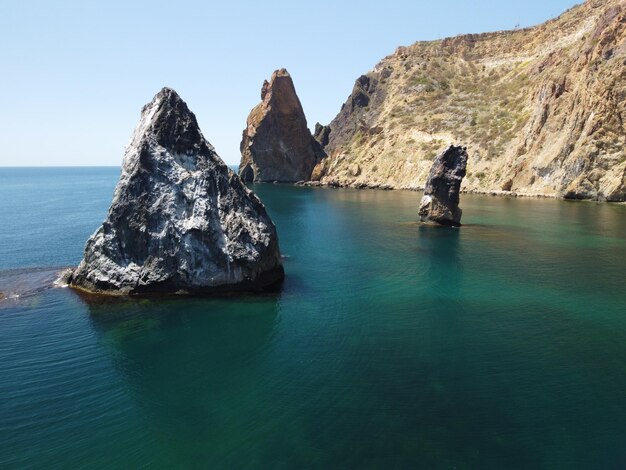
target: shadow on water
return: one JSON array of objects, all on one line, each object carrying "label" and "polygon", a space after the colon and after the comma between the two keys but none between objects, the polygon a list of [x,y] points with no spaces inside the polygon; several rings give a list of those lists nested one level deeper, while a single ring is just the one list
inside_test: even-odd
[{"label": "shadow on water", "polygon": [[428,279],[428,284],[438,292],[444,298],[454,300],[459,290],[462,279],[463,267],[461,253],[461,240],[463,227],[459,228],[445,227],[424,224],[420,224],[418,228],[418,240],[421,250],[427,257],[429,261],[429,269],[425,275]]},{"label": "shadow on water", "polygon": [[[428,293],[416,295],[414,315],[420,318],[413,342],[405,344],[402,352],[406,357],[397,367],[396,375],[404,377],[406,382],[414,386],[389,391],[383,399],[403,403],[410,403],[411,415],[405,419],[403,435],[413,437],[405,445],[425,464],[434,468],[452,468],[460,464],[472,467],[532,468],[539,464],[525,448],[525,444],[514,439],[517,423],[508,414],[506,408],[484,396],[480,381],[482,357],[476,355],[476,329],[473,310],[466,308],[463,290],[466,268],[463,253],[463,240],[469,229],[465,227],[455,228],[421,224],[417,228],[417,242],[420,248],[419,265],[428,259],[428,268],[421,275],[420,288]],[[385,373],[377,370],[375,374]]]},{"label": "shadow on water", "polygon": [[[193,298],[173,299],[146,299],[117,302],[86,302],[92,324],[151,429],[160,430],[156,437],[161,442],[162,458],[168,464],[192,464],[196,457],[208,462],[225,451],[211,446],[229,442],[229,436],[245,435],[242,429],[254,422],[258,412],[259,386],[265,379],[262,372],[267,350],[271,345],[276,325],[280,320],[280,297],[268,295],[206,299]],[[191,455],[179,451],[194,442],[199,444],[191,446],[197,454]],[[189,462],[180,462],[183,454],[189,458]]]}]

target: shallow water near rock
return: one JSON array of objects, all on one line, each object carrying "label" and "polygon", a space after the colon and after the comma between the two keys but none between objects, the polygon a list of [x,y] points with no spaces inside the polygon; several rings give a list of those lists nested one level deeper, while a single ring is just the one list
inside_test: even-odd
[{"label": "shallow water near rock", "polygon": [[[407,468],[619,468],[626,463],[626,297],[624,282],[626,254],[626,206],[619,205],[461,195],[464,228],[454,229],[417,225],[420,192],[308,188],[269,184],[253,186],[277,225],[287,275],[282,291],[276,294],[181,299],[177,298],[88,303],[69,289],[40,289],[14,302],[0,301],[0,467],[136,467],[287,468]],[[117,168],[0,169],[0,281],[16,270],[74,265],[80,261],[86,239],[104,219],[119,172]]]}]

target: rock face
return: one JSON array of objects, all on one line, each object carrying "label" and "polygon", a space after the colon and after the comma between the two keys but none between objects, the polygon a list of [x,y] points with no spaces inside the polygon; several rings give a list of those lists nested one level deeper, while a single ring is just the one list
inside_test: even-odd
[{"label": "rock face", "polygon": [[174,293],[205,293],[229,290],[259,290],[281,281],[284,275],[275,226],[260,201],[223,162],[200,131],[195,116],[174,90],[165,87],[143,108],[140,121],[126,150],[121,174],[107,218],[86,244],[84,259],[70,277],[69,285],[93,292],[115,294]]},{"label": "rock face", "polygon": [[459,195],[462,181],[466,174],[466,168],[468,157],[465,147],[451,146],[436,158],[433,164],[424,190],[424,194],[420,205],[419,212],[422,222],[431,222],[451,226],[461,226],[462,211],[459,207]]},{"label": "rock face", "polygon": [[240,148],[242,157],[238,173],[245,182],[294,182],[310,179],[314,167],[324,155],[321,145],[313,137],[309,131],[303,109],[297,95],[290,75],[284,68],[273,72],[270,82],[265,81],[261,91],[262,102],[251,111],[247,119],[247,126],[244,131]]},{"label": "rock face", "polygon": [[[352,92],[330,125],[331,131],[325,151],[328,156],[315,168],[321,184],[336,186],[386,186],[399,189],[420,189],[424,187],[434,157],[444,150],[450,141],[467,143],[471,169],[463,183],[464,191],[513,192],[521,196],[544,196],[617,201],[626,199],[626,0],[588,0],[556,18],[536,27],[494,33],[472,34],[400,47],[355,82]],[[357,176],[352,170],[356,163],[362,169]]]},{"label": "rock face", "polygon": [[314,139],[323,147],[329,144],[330,132],[331,130],[329,126],[324,126],[317,122],[315,126]]}]

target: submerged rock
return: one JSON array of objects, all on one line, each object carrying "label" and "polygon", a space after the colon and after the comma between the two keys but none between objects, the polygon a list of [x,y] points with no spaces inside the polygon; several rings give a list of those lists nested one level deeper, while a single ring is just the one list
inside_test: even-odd
[{"label": "submerged rock", "polygon": [[205,293],[217,291],[262,289],[280,281],[284,275],[275,226],[260,201],[223,162],[201,132],[195,116],[174,90],[165,87],[143,108],[141,118],[125,154],[122,171],[107,218],[86,244],[84,259],[70,277],[69,285],[95,292],[117,294],[170,293]]},{"label": "submerged rock", "polygon": [[270,82],[265,81],[261,91],[262,102],[251,111],[247,119],[247,126],[244,131],[240,148],[242,157],[238,173],[244,181],[269,182],[296,182],[310,179],[314,167],[325,155],[321,146],[310,133],[304,112],[290,76],[285,68],[273,72]]},{"label": "submerged rock", "polygon": [[422,222],[431,222],[451,226],[460,226],[462,211],[459,207],[459,198],[461,183],[466,174],[466,168],[468,155],[465,147],[451,145],[448,149],[436,158],[431,168],[420,205],[419,212]]},{"label": "submerged rock", "polygon": [[58,282],[59,273],[58,269],[48,268],[23,268],[4,270],[0,271],[0,300],[10,301],[14,301],[31,297],[54,287],[59,287],[62,285]]}]

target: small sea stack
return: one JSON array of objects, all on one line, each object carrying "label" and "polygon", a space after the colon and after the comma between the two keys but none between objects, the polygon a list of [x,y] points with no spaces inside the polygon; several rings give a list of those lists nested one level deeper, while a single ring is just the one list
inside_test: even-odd
[{"label": "small sea stack", "polygon": [[239,168],[239,175],[245,182],[284,182],[291,183],[310,179],[314,168],[325,155],[319,142],[311,135],[303,109],[290,75],[285,68],[274,71],[269,82],[264,81],[261,91],[261,103],[254,107],[248,116],[240,147],[241,153],[241,160]]},{"label": "small sea stack", "polygon": [[462,211],[459,207],[460,189],[462,181],[466,174],[468,155],[465,147],[451,145],[448,149],[435,158],[428,177],[419,209],[419,214],[422,222],[427,222],[450,226],[461,226]]},{"label": "small sea stack", "polygon": [[164,87],[142,110],[140,121],[126,150],[121,173],[106,220],[87,242],[83,260],[68,278],[70,286],[97,293],[120,295],[163,293],[190,293],[201,294],[237,290],[262,290],[283,280],[284,274],[276,230],[262,203],[224,163],[201,133],[195,116],[175,91]]}]

